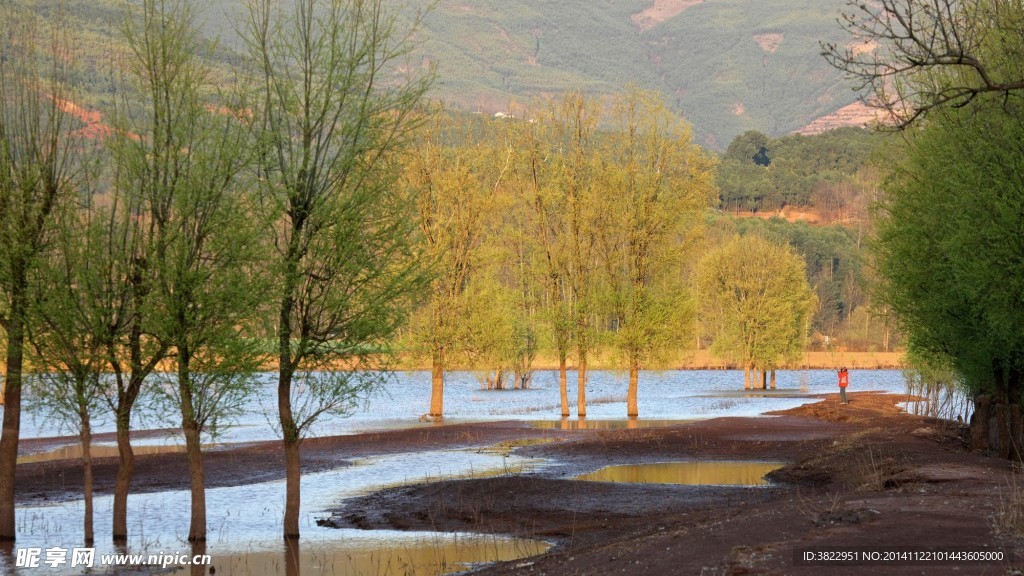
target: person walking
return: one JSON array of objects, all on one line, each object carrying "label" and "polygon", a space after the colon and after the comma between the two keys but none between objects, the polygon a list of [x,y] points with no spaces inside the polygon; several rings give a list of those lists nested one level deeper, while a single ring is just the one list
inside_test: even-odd
[{"label": "person walking", "polygon": [[849,403],[846,395],[846,391],[849,381],[848,371],[846,367],[841,367],[838,372],[838,382],[840,391],[841,403],[845,405]]}]

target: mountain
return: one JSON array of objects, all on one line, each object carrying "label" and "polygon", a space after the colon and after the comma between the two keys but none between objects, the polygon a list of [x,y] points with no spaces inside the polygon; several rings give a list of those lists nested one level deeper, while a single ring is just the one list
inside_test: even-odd
[{"label": "mountain", "polygon": [[[699,139],[712,148],[724,149],[736,135],[751,129],[775,136],[797,131],[855,101],[857,97],[820,55],[822,41],[845,43],[846,33],[837,22],[845,0],[541,0],[514,2],[505,0],[440,0],[425,17],[418,53],[421,65],[434,64],[439,74],[435,94],[468,109],[493,113],[527,103],[534,97],[578,88],[594,94],[617,92],[628,82],[661,92],[694,126]],[[423,8],[426,0],[413,0],[412,6]]]},{"label": "mountain", "polygon": [[[847,42],[845,32],[837,22],[844,0],[383,0],[406,23],[426,9],[421,27],[415,32],[411,66],[437,69],[434,95],[468,111],[491,113],[520,111],[538,97],[579,89],[595,95],[619,92],[629,83],[658,91],[693,124],[699,142],[722,151],[737,135],[752,129],[773,137],[802,130],[811,134],[827,128],[862,123],[871,116],[858,108],[847,108],[857,97],[820,55],[820,41]],[[118,29],[125,4],[120,0],[69,0],[70,11],[79,19],[83,54],[98,78],[113,54],[122,51]],[[219,41],[216,56],[225,79],[240,61],[235,52],[242,46],[234,31],[245,21],[243,0],[209,0],[199,5],[201,32]],[[106,85],[90,86],[96,104],[105,109],[110,92]],[[45,13],[45,1],[16,0],[32,4]]]}]

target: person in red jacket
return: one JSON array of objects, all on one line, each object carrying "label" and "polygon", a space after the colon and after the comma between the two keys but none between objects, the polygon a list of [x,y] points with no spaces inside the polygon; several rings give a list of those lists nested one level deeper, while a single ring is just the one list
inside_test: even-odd
[{"label": "person in red jacket", "polygon": [[841,367],[838,372],[839,390],[840,388],[841,402],[843,404],[848,404],[846,393],[846,389],[849,383],[849,379],[848,372],[847,368]]}]

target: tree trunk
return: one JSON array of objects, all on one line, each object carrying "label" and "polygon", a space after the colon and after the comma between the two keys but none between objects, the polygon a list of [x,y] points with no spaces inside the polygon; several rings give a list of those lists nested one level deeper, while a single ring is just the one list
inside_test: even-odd
[{"label": "tree trunk", "polygon": [[4,405],[2,429],[0,433],[0,541],[14,541],[16,536],[15,511],[14,499],[15,495],[15,477],[20,428],[25,309],[26,305],[24,270],[14,265],[15,273],[21,272],[20,278],[14,278],[12,282],[12,295],[7,324],[7,340],[6,376],[4,380]]},{"label": "tree trunk", "polygon": [[762,390],[768,390],[768,375],[767,370],[761,370],[760,372],[761,386]]},{"label": "tree trunk", "polygon": [[432,385],[430,409],[429,415],[433,418],[438,419],[443,418],[444,370],[441,352],[435,352],[432,361]]},{"label": "tree trunk", "polygon": [[744,362],[744,389],[747,390],[751,389],[751,372],[753,369],[749,362]]},{"label": "tree trunk", "polygon": [[300,547],[300,541],[297,539],[288,539],[285,544],[285,564],[286,572],[285,576],[301,576]]},{"label": "tree trunk", "polygon": [[134,456],[130,441],[130,418],[131,408],[119,403],[119,413],[117,417],[117,429],[116,434],[119,460],[115,483],[113,510],[113,516],[112,537],[115,542],[127,542],[127,500],[133,475],[134,461]]},{"label": "tree trunk", "polygon": [[[192,542],[191,549],[190,551],[193,559],[199,556],[207,555],[207,545],[205,540]],[[194,563],[190,565],[190,576],[205,576],[207,571],[207,565],[199,563]]]},{"label": "tree trunk", "polygon": [[567,387],[567,364],[566,355],[564,352],[560,352],[559,367],[559,380],[560,390],[561,412],[561,417],[564,419],[570,416]]},{"label": "tree trunk", "polygon": [[776,370],[772,369],[774,370],[771,370],[770,383],[770,388],[773,390],[777,389],[776,388]]},{"label": "tree trunk", "polygon": [[193,421],[185,431],[186,449],[189,467],[189,473],[191,493],[191,516],[188,540],[192,542],[198,542],[205,541],[207,536],[205,494],[205,488],[203,458],[200,441],[200,432]]},{"label": "tree trunk", "polygon": [[991,397],[987,395],[980,395],[975,397],[974,402],[974,412],[970,418],[970,448],[973,450],[979,450],[983,451],[989,449],[989,421],[990,415]]},{"label": "tree trunk", "polygon": [[[206,511],[205,498],[205,484],[200,429],[195,416],[193,401],[193,394],[189,372],[187,355],[184,359],[180,353],[178,360],[179,367],[178,376],[178,382],[181,405],[182,421],[188,464],[191,493],[191,516],[188,540],[192,542],[205,542],[207,535]],[[188,355],[187,348],[181,353]]]},{"label": "tree trunk", "polygon": [[578,370],[578,405],[577,410],[578,418],[586,418],[586,365],[587,361],[585,353],[581,351],[580,354]]},{"label": "tree trunk", "polygon": [[299,528],[299,519],[301,504],[301,495],[300,442],[299,433],[292,413],[290,393],[292,377],[292,372],[290,368],[290,360],[285,359],[279,374],[278,400],[286,467],[286,495],[283,534],[285,540],[299,539],[300,535]]},{"label": "tree trunk", "polygon": [[1010,458],[1015,461],[1020,462],[1023,460],[1024,448],[1021,443],[1024,438],[1024,421],[1022,421],[1022,412],[1020,404],[1010,404],[1008,412],[1008,426],[1010,433]]},{"label": "tree trunk", "polygon": [[627,418],[638,418],[638,376],[639,368],[636,362],[630,362],[629,381],[627,399]]},{"label": "tree trunk", "polygon": [[82,449],[83,481],[84,516],[83,520],[84,538],[85,546],[90,547],[94,544],[93,477],[93,470],[91,452],[91,428],[89,415],[86,409],[80,415],[80,441]]},{"label": "tree trunk", "polygon": [[285,440],[284,446],[286,465],[286,498],[285,521],[285,531],[284,536],[285,540],[298,540],[300,536],[299,527],[299,518],[301,507],[301,472],[300,443],[297,437],[294,441]]}]

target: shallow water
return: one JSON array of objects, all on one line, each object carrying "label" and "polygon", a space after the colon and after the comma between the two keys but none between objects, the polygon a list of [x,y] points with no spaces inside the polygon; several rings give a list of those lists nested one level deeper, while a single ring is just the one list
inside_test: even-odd
[{"label": "shallow water", "polygon": [[[778,386],[800,394],[742,393],[742,372],[716,371],[642,372],[639,396],[641,420],[625,420],[626,375],[612,372],[590,372],[588,420],[560,420],[557,372],[538,372],[532,390],[483,391],[471,373],[448,374],[445,398],[445,422],[518,420],[549,428],[623,428],[676,424],[691,420],[727,416],[751,416],[808,403],[809,395],[835,391],[835,374],[830,371],[779,372]],[[470,542],[465,535],[428,536],[430,544],[423,545],[424,534],[342,530],[317,526],[315,520],[347,498],[389,486],[444,478],[516,473],[538,466],[538,462],[508,454],[511,446],[492,449],[429,451],[366,459],[353,466],[304,476],[302,480],[302,544],[298,562],[307,574],[347,574],[344,562],[352,562],[369,548],[379,573],[389,573],[381,561],[414,562],[391,552],[398,548],[447,550],[451,540]],[[287,568],[285,550],[280,538],[284,495],[284,480],[250,485],[207,489],[209,540],[207,553],[230,568],[218,568],[218,574],[264,570],[267,575]],[[430,375],[427,371],[399,374],[386,392],[375,395],[348,418],[327,417],[315,431],[319,436],[435,425],[417,421],[429,403]],[[186,490],[132,495],[129,499],[130,553],[183,553],[189,549],[185,542],[189,515],[189,495]],[[81,546],[82,501],[45,505],[17,508],[18,547]],[[254,395],[241,418],[217,439],[220,444],[277,439],[266,415],[274,394],[271,374],[262,376],[263,391]],[[899,371],[851,371],[851,389],[904,392],[903,378]],[[113,499],[108,496],[95,498],[97,556],[114,552],[103,536],[110,533]],[[22,437],[55,437],[63,431],[51,422],[30,416],[23,420]],[[493,538],[484,548],[532,550],[545,544]],[[137,413],[134,429],[165,427],[168,423],[143,409]],[[132,444],[163,451],[176,440],[156,436]],[[95,434],[114,430],[110,422],[98,424]],[[0,555],[0,574],[10,569]],[[697,483],[732,483],[704,478]],[[456,552],[445,552],[445,558],[456,558]],[[53,443],[39,449],[52,450]],[[48,573],[42,568],[32,574]]]},{"label": "shallow water", "polygon": [[[724,416],[754,416],[768,411],[788,409],[809,402],[812,395],[837,392],[836,374],[829,370],[778,371],[778,391],[743,391],[743,371],[641,371],[638,396],[640,423],[657,420],[672,421],[703,419]],[[444,406],[446,422],[517,420],[551,422],[550,427],[561,428],[557,371],[538,371],[534,376],[532,388],[527,390],[483,390],[472,372],[447,373]],[[365,431],[432,426],[417,419],[428,410],[431,382],[430,372],[398,372],[390,384],[357,408],[348,418],[327,416],[314,429],[315,435],[349,434]],[[215,441],[225,443],[278,439],[273,428],[276,392],[273,373],[260,375],[262,390],[253,395],[242,416]],[[589,371],[588,376],[588,423],[612,420],[626,422],[626,402],[627,374],[609,371]],[[895,370],[879,371],[855,370],[850,372],[851,391],[870,390],[903,393],[905,388],[902,372]],[[30,414],[22,422],[22,438],[56,437],[62,431],[52,422]],[[137,430],[174,425],[151,411],[137,410],[133,427]],[[114,431],[112,422],[98,423],[95,433]],[[569,371],[570,397],[575,398],[575,372]],[[175,440],[159,439],[141,443],[163,444]],[[577,412],[573,401],[570,412]]]},{"label": "shallow water", "polygon": [[[219,555],[211,562],[218,576],[263,576],[336,575],[340,576],[439,575],[465,571],[474,565],[498,561],[515,560],[544,553],[551,547],[549,543],[537,540],[454,533],[455,534],[378,531],[353,534],[349,530],[349,535],[343,540],[329,545],[300,543],[296,548],[282,546],[274,550],[258,548],[228,555]],[[172,574],[191,574],[190,567],[182,567]]]},{"label": "shallow water", "polygon": [[[362,550],[374,547],[384,550],[406,547],[422,549],[424,537],[436,535],[380,531],[342,530],[317,526],[316,521],[345,498],[367,493],[388,486],[459,477],[517,473],[537,465],[538,461],[480,450],[437,450],[364,459],[353,466],[302,476],[302,545],[311,551],[339,549],[339,554],[345,553],[343,543],[358,542]],[[284,560],[281,538],[284,496],[284,480],[232,487],[213,488],[206,490],[208,525],[208,552],[217,563],[219,558],[243,558],[252,550],[279,553]],[[190,498],[188,491],[177,491],[130,495],[129,500],[129,552],[133,554],[186,553]],[[16,508],[17,548],[81,547],[83,503],[79,500],[49,505]],[[112,518],[112,496],[95,498],[95,529],[97,536],[97,556],[113,553],[113,547],[104,536],[110,533]],[[444,535],[430,546],[445,548],[460,536]],[[541,544],[528,544],[512,539],[491,540],[524,549]],[[471,539],[462,539],[469,544],[470,556],[487,549]],[[0,557],[0,573],[5,573],[4,561]],[[495,544],[495,553],[507,549]],[[54,574],[68,573],[64,570],[50,570]],[[46,568],[31,573],[46,574]]]},{"label": "shallow water", "polygon": [[731,486],[762,486],[770,484],[764,477],[769,473],[784,466],[785,463],[772,462],[718,461],[702,462],[677,462],[646,464],[609,466],[590,473],[577,476],[575,480],[603,482]]}]

